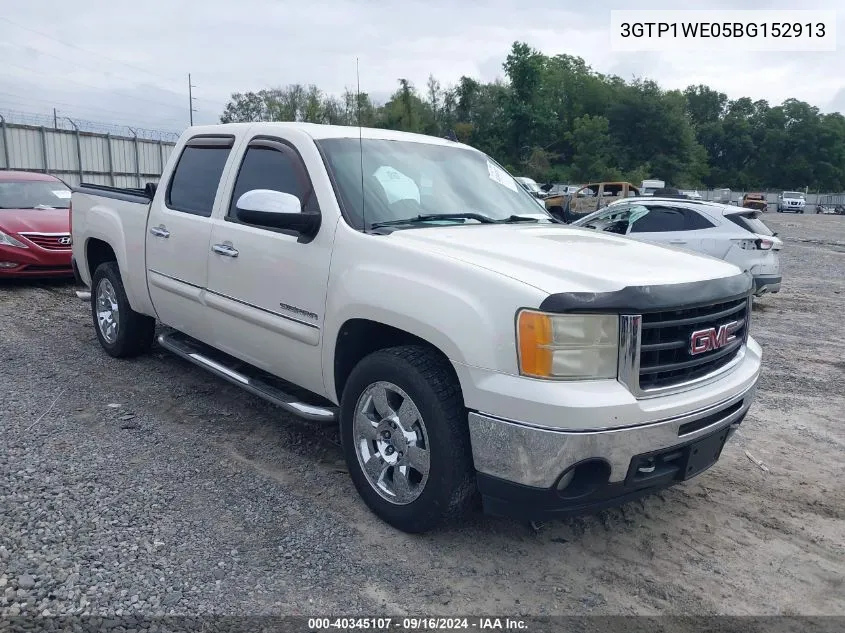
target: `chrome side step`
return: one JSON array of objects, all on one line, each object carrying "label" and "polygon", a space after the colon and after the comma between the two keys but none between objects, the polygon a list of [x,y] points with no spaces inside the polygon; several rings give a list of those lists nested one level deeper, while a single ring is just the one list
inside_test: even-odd
[{"label": "chrome side step", "polygon": [[[327,405],[309,403],[286,392],[271,383],[275,378],[267,374],[181,333],[175,331],[159,335],[157,339],[158,344],[169,351],[244,389],[249,392],[266,400],[303,419],[329,424],[337,421],[337,407],[327,401]],[[322,399],[315,395],[314,400]],[[262,376],[248,374],[264,374]]]}]

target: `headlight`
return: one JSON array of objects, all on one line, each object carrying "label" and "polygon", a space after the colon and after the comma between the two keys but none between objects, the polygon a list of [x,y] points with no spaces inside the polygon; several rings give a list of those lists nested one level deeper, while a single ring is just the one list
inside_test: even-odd
[{"label": "headlight", "polygon": [[28,248],[25,244],[10,236],[0,231],[0,245],[4,245],[9,246],[23,248]]},{"label": "headlight", "polygon": [[555,315],[523,309],[517,316],[517,337],[520,373],[529,377],[569,380],[600,379],[616,378],[618,361],[619,315],[574,314]]}]

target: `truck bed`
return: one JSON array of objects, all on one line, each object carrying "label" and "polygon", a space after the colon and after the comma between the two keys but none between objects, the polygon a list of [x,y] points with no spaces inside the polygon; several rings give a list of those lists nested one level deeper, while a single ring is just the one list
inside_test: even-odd
[{"label": "truck bed", "polygon": [[71,204],[71,223],[73,242],[73,256],[82,282],[87,286],[91,286],[93,272],[106,249],[113,252],[123,274],[124,287],[130,303],[136,311],[150,315],[155,315],[149,296],[146,280],[145,241],[148,215],[156,185],[151,183],[142,189],[113,187],[87,183],[73,189]]}]

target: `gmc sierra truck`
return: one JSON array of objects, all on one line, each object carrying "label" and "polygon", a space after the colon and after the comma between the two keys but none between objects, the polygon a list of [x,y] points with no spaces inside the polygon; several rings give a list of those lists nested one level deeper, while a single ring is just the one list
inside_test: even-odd
[{"label": "gmc sierra truck", "polygon": [[488,513],[540,520],[597,510],[691,478],[712,466],[751,405],[761,368],[761,348],[749,335],[752,279],[733,265],[707,257],[567,226],[555,221],[499,164],[478,150],[449,140],[392,131],[293,123],[253,123],[190,127],[178,142],[159,183],[134,190],[83,184],[72,193],[73,262],[79,278],[89,289],[96,337],[112,357],[132,357],[157,345],[295,415],[319,423],[338,424],[349,473],[360,496],[375,514],[402,531],[423,532],[462,514],[479,499]]}]

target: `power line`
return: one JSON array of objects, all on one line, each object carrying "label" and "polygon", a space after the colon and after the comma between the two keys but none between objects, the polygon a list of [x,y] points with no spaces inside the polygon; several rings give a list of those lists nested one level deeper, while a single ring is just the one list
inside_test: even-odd
[{"label": "power line", "polygon": [[158,74],[130,63],[110,57],[99,52],[94,52],[71,43],[65,41],[23,25],[0,15],[0,19],[17,27],[30,32],[55,41],[63,45],[83,52],[94,56],[101,59],[107,59],[112,62],[126,66],[135,70],[149,74],[158,78],[163,77],[163,75]]},{"label": "power line", "polygon": [[[113,62],[147,74],[158,79],[164,79],[170,82],[175,82],[175,78],[168,78],[161,74],[155,73],[141,67],[108,56],[101,53],[97,53],[70,43],[47,34],[28,27],[0,15],[0,19],[17,27],[51,40],[63,45],[96,57],[99,59],[106,59]],[[100,69],[95,69],[87,65],[81,64],[77,61],[69,60],[58,55],[39,49],[34,49],[37,53],[55,58],[89,70],[102,73],[106,75],[114,75],[114,73]],[[220,103],[212,100],[200,97],[195,97],[194,100],[203,101],[212,104],[216,107],[220,107]],[[172,92],[172,90],[159,86],[155,86],[161,89]]]},{"label": "power line", "polygon": [[[74,83],[97,90],[103,91],[107,90],[115,94],[131,98],[134,100],[143,101],[168,108],[181,110],[181,107],[172,104],[168,104],[123,92],[112,89],[108,89],[81,81],[67,76],[62,76],[61,79],[65,81]],[[25,71],[39,74],[49,76],[45,71],[28,67],[22,66],[18,64],[5,61],[5,65],[15,67]]]}]

